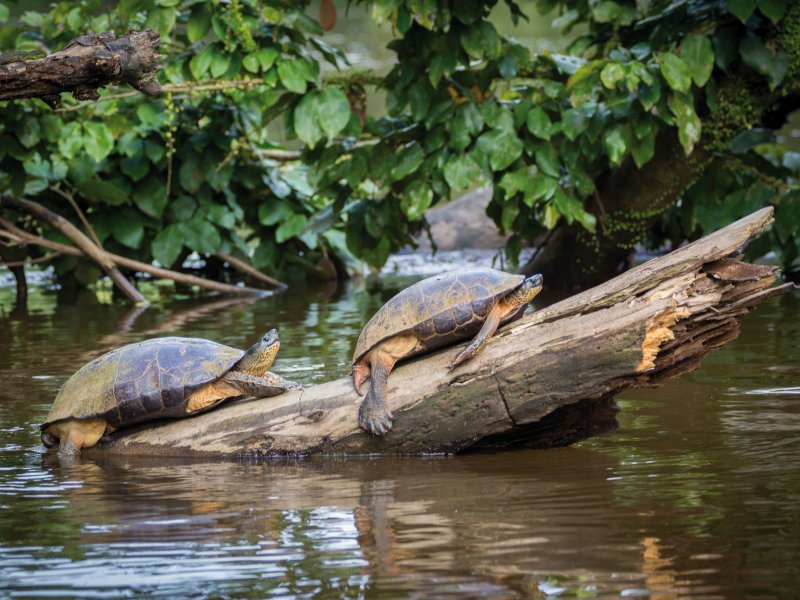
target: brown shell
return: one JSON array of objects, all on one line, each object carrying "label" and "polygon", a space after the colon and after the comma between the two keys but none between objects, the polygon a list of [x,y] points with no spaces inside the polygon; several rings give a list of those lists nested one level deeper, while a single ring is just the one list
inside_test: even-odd
[{"label": "brown shell", "polygon": [[[498,299],[508,293],[522,283],[524,276],[511,274],[488,268],[477,268],[449,272],[424,279],[398,293],[379,309],[363,329],[357,342],[353,358],[353,365],[361,360],[365,354],[382,342],[399,334],[412,332],[424,342],[424,351],[442,346],[452,341],[476,334],[486,316]],[[516,311],[504,323],[519,315]],[[519,314],[525,309],[522,305]]]},{"label": "brown shell", "polygon": [[217,379],[229,371],[245,353],[241,350],[206,340],[193,338],[166,337],[153,339],[121,347],[105,354],[85,365],[68,379],[60,390],[42,427],[70,418],[103,418],[113,427],[164,417],[177,417],[185,415],[186,403],[192,392]]}]

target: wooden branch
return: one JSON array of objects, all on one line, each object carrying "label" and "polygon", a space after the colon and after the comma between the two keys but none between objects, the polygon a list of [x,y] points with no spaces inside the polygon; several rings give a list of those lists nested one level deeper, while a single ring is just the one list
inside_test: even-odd
[{"label": "wooden branch", "polygon": [[682,249],[651,261],[599,287],[535,313],[500,331],[476,358],[451,373],[446,368],[460,347],[449,348],[400,365],[390,376],[388,398],[395,416],[394,429],[384,438],[371,437],[357,427],[357,413],[361,398],[355,394],[349,376],[275,398],[228,404],[196,417],[119,432],[109,441],[85,452],[120,454],[232,457],[257,457],[309,455],[451,453],[470,449],[560,445],[591,433],[581,422],[623,389],[633,386],[654,386],[696,367],[705,353],[737,337],[739,318],[758,302],[792,289],[792,284],[770,287],[778,275],[774,267],[748,265],[728,256],[772,222],[772,209],[764,209]]},{"label": "wooden branch", "polygon": [[60,92],[72,92],[77,100],[96,100],[100,97],[96,89],[111,84],[126,83],[143,93],[154,96],[161,90],[154,73],[160,68],[159,59],[156,48],[160,43],[160,36],[154,31],[146,30],[141,32],[132,31],[117,40],[113,31],[98,34],[85,34],[68,43],[64,49],[37,60],[19,61],[0,65],[0,101],[25,98],[40,98],[54,108],[60,104]]},{"label": "wooden branch", "polygon": [[240,271],[272,287],[282,290],[288,289],[288,285],[280,281],[269,276],[253,267],[244,261],[230,255],[222,253],[217,253],[214,255],[221,260],[230,264],[231,267]]},{"label": "wooden branch", "polygon": [[119,270],[106,251],[95,244],[84,234],[68,220],[49,210],[40,204],[29,200],[3,196],[3,203],[24,211],[50,224],[68,238],[87,256],[96,262],[128,299],[137,304],[148,304],[147,300],[141,294],[127,279]]},{"label": "wooden branch", "polygon": [[[235,296],[261,296],[273,293],[267,290],[232,285],[158,267],[111,253],[106,253],[110,260],[120,266],[148,274],[156,278],[167,279],[190,286],[197,286],[212,291]],[[36,236],[18,228],[5,219],[0,218],[0,236],[18,243],[24,243],[35,244],[67,255],[79,257],[87,257],[87,255],[78,248]]]}]

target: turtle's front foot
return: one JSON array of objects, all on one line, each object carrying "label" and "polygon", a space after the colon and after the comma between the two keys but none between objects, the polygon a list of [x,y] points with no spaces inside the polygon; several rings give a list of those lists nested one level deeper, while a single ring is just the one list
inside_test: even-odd
[{"label": "turtle's front foot", "polygon": [[393,415],[384,402],[381,402],[376,399],[374,394],[370,391],[362,402],[359,410],[358,421],[360,426],[373,435],[383,436],[390,431],[392,427]]}]

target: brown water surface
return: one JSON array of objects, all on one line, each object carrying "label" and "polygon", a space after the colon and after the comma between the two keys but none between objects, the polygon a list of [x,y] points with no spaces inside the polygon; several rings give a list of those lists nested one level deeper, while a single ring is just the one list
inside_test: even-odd
[{"label": "brown water surface", "polygon": [[345,373],[362,323],[407,280],[395,280],[380,288],[356,282],[343,289],[300,289],[254,302],[185,300],[154,307],[139,314],[121,305],[98,303],[89,295],[73,305],[57,304],[54,292],[35,287],[27,313],[11,314],[11,290],[0,288],[0,597],[445,597],[760,598],[796,598],[800,584],[800,305],[797,296],[772,300],[744,319],[740,339],[707,357],[702,369],[660,389],[623,393],[619,429],[569,448],[448,457],[236,463],[86,458],[68,465],[42,450],[37,432],[61,383],[85,361],[117,345],[159,335],[198,336],[245,348],[272,326],[279,327],[283,345],[274,370],[309,386]]}]

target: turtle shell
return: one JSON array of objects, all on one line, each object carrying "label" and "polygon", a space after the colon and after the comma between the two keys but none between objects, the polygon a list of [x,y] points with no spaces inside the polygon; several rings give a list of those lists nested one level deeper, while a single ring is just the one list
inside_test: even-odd
[{"label": "turtle shell", "polygon": [[[428,351],[476,335],[489,312],[500,298],[521,284],[525,276],[511,274],[488,268],[477,268],[449,272],[424,279],[401,291],[382,306],[366,325],[359,336],[353,358],[353,364],[359,362],[366,353],[384,341],[399,334],[410,333],[417,335],[422,343],[414,354]],[[525,304],[502,321],[506,323],[522,315],[525,309]]]},{"label": "turtle shell", "polygon": [[202,339],[174,337],[167,337],[148,340],[115,349],[86,364],[66,381],[57,395],[43,428],[55,422],[73,418],[103,418],[112,427],[125,426],[152,419],[184,416],[188,399],[192,392],[224,375],[245,353],[241,350]]}]

